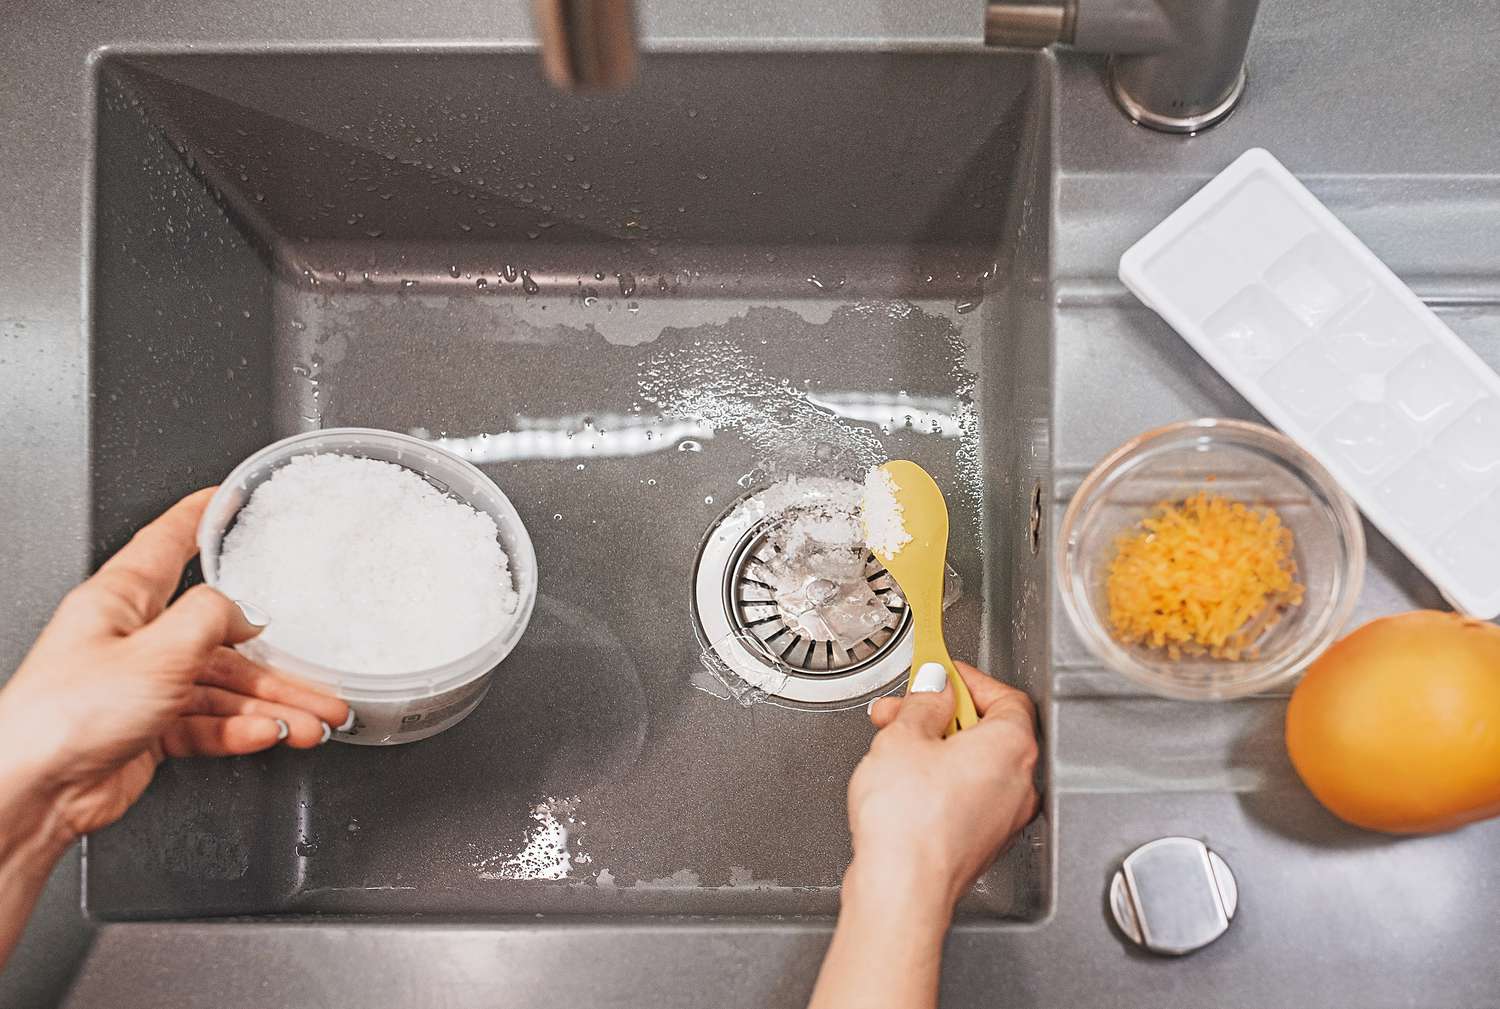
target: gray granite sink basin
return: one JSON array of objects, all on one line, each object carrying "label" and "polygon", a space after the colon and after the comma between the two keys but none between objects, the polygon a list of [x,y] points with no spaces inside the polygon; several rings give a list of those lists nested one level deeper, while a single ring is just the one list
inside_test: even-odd
[{"label": "gray granite sink basin", "polygon": [[[248,453],[286,434],[332,426],[384,427],[434,439],[478,463],[514,500],[536,543],[542,591],[530,629],[480,708],[462,725],[422,743],[383,749],[335,745],[228,762],[172,762],[123,822],[87,842],[86,907],[105,920],[331,913],[460,917],[713,915],[751,918],[832,913],[848,850],[843,787],[871,737],[861,695],[824,711],[707,690],[691,591],[703,537],[738,497],[787,475],[853,477],[884,457],[916,458],[948,489],[953,519],[951,645],[1046,700],[1050,596],[1035,524],[1051,492],[1050,79],[1041,57],[979,53],[652,53],[636,90],[618,99],[561,98],[541,83],[532,54],[372,50],[104,57],[98,61],[90,287],[92,543],[97,561],[180,492],[216,481]],[[1040,821],[1000,861],[961,908],[966,919],[1033,922],[1051,910],[1052,828]]]}]

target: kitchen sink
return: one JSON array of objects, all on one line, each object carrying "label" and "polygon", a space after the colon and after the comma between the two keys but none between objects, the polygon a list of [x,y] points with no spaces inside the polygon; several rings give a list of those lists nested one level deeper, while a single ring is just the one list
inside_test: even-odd
[{"label": "kitchen sink", "polygon": [[[547,89],[531,51],[374,50],[108,54],[97,59],[90,280],[92,548],[98,562],[146,518],[276,438],[324,426],[378,426],[430,438],[479,464],[514,501],[536,545],[542,587],[530,628],[478,710],[456,728],[416,744],[385,748],[334,745],[228,761],[171,761],[123,821],[87,841],[86,906],[102,919],[329,914],[485,916],[813,916],[833,913],[849,851],[843,790],[871,735],[863,702],[900,684],[900,670],[822,704],[748,687],[720,667],[694,585],[715,532],[739,500],[788,477],[856,478],[884,457],[915,458],[947,489],[952,515],[950,645],[1030,692],[1047,718],[1049,598],[1041,522],[1051,492],[1051,72],[1045,56],[975,52],[648,52],[635,89],[620,97],[567,98]],[[959,908],[964,920],[1033,922],[1052,908],[1053,828],[1042,819],[1008,850]],[[834,676],[810,653],[783,659],[811,682]]]}]

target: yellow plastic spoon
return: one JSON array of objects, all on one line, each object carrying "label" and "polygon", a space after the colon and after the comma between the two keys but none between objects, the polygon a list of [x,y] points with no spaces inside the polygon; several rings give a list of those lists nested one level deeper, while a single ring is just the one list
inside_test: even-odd
[{"label": "yellow plastic spoon", "polygon": [[948,536],[948,514],[943,493],[931,476],[913,461],[895,460],[880,467],[891,478],[905,531],[912,538],[889,555],[873,547],[874,552],[897,582],[912,612],[914,648],[908,689],[917,670],[925,663],[938,662],[945,668],[956,697],[955,717],[945,735],[977,724],[978,716],[973,701],[946,648],[942,630],[944,577]]}]

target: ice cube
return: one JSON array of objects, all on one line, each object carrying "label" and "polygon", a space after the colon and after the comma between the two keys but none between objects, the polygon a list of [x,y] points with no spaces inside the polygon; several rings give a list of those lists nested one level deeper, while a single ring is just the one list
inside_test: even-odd
[{"label": "ice cube", "polygon": [[1396,366],[1387,378],[1387,391],[1391,402],[1413,421],[1422,425],[1434,424],[1455,416],[1483,393],[1480,382],[1465,363],[1445,347],[1434,344],[1422,348]]},{"label": "ice cube", "polygon": [[1243,290],[1208,320],[1205,327],[1209,337],[1224,348],[1240,367],[1257,376],[1270,369],[1290,351],[1311,336],[1311,331],[1262,287],[1254,285]]},{"label": "ice cube", "polygon": [[1500,399],[1486,397],[1473,405],[1435,438],[1432,446],[1434,454],[1450,463],[1469,485],[1486,489],[1500,486]]},{"label": "ice cube", "polygon": [[1317,434],[1317,441],[1335,458],[1341,460],[1365,476],[1371,476],[1394,467],[1417,451],[1421,443],[1420,436],[1412,423],[1386,405],[1374,403],[1357,403],[1344,411]]},{"label": "ice cube", "polygon": [[1343,372],[1316,341],[1299,346],[1264,376],[1261,384],[1267,393],[1290,412],[1310,427],[1319,427],[1338,414],[1354,400],[1352,377]]},{"label": "ice cube", "polygon": [[1438,543],[1436,550],[1438,558],[1449,570],[1459,586],[1474,593],[1492,593],[1500,579],[1500,492],[1485,499],[1475,508],[1464,516]]},{"label": "ice cube", "polygon": [[1266,284],[1289,309],[1311,327],[1320,327],[1342,309],[1368,293],[1372,286],[1368,273],[1358,260],[1326,235],[1314,234],[1301,241],[1267,270],[1265,277]]},{"label": "ice cube", "polygon": [[1399,521],[1419,535],[1437,533],[1447,529],[1478,502],[1480,495],[1453,466],[1426,453],[1418,455],[1395,472],[1377,491],[1378,497]]},{"label": "ice cube", "polygon": [[1262,178],[1252,177],[1227,198],[1201,225],[1202,231],[1220,247],[1232,251],[1237,270],[1247,279],[1258,275],[1305,236],[1314,231],[1314,225],[1303,210],[1277,186]]},{"label": "ice cube", "polygon": [[1334,360],[1345,370],[1352,372],[1384,374],[1428,339],[1425,324],[1413,311],[1388,292],[1376,291],[1372,295],[1332,322],[1325,329],[1325,344]]},{"label": "ice cube", "polygon": [[1245,277],[1228,253],[1199,231],[1190,231],[1175,239],[1145,265],[1144,271],[1149,279],[1170,293],[1171,298],[1196,321],[1201,320],[1225,303],[1245,283]]}]

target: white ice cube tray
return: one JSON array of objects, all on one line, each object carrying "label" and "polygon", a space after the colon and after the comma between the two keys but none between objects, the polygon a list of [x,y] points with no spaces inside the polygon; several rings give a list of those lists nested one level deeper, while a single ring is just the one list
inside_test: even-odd
[{"label": "white ice cube tray", "polygon": [[1320,460],[1358,503],[1367,518],[1415,563],[1458,609],[1488,620],[1500,615],[1500,378],[1268,151],[1252,148],[1125,253],[1118,272],[1124,284],[1177,331],[1261,413]]}]

